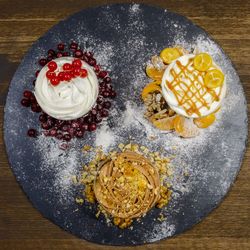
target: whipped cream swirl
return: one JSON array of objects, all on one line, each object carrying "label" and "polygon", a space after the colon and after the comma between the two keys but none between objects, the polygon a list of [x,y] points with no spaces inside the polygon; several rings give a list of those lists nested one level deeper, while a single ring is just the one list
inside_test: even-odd
[{"label": "whipped cream swirl", "polygon": [[[86,69],[88,73],[87,77],[84,78],[78,77],[72,79],[68,82],[66,81],[62,81],[56,86],[51,85],[50,81],[46,78],[46,73],[48,70],[48,65],[44,66],[40,72],[37,78],[35,88],[35,96],[39,105],[41,106],[42,110],[51,116],[57,119],[64,120],[70,120],[78,118],[88,113],[95,103],[98,95],[98,80],[95,73],[91,67],[86,62],[82,61],[82,68]],[[58,68],[56,69],[55,74],[62,70],[63,64],[67,63],[71,63],[75,59],[72,57],[62,57],[54,60],[57,64]]]}]

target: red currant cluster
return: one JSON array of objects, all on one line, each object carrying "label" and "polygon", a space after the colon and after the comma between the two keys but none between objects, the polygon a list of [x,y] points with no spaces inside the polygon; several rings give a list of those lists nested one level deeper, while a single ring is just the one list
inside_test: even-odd
[{"label": "red currant cluster", "polygon": [[[47,77],[52,73],[53,77],[58,77],[60,81],[71,81],[74,72],[74,77],[78,75],[80,70],[80,76],[86,77],[87,73],[81,68],[82,64],[80,66],[81,60],[89,64],[93,69],[98,77],[99,85],[99,93],[96,104],[86,115],[77,119],[68,121],[59,120],[52,117],[42,111],[33,93],[29,90],[25,90],[23,94],[23,98],[20,103],[25,107],[31,107],[32,112],[41,113],[39,117],[40,125],[43,130],[43,135],[53,137],[66,142],[70,141],[73,137],[82,138],[86,132],[93,132],[102,121],[109,116],[109,110],[111,107],[111,99],[116,98],[116,93],[113,88],[111,79],[107,71],[103,71],[96,61],[92,52],[82,50],[77,43],[71,42],[68,47],[60,42],[57,46],[57,50],[50,49],[46,58],[42,58],[38,61],[40,66],[44,66],[48,64],[50,74],[48,73]],[[69,55],[75,58],[72,64],[66,63],[63,66],[63,72],[59,72],[59,75],[54,74],[58,66],[53,60],[54,59],[62,57],[68,57]],[[35,137],[38,135],[38,131],[30,127],[27,134],[31,137]],[[58,80],[54,80],[50,83],[57,85]],[[37,78],[40,71],[38,70],[35,74]],[[36,82],[36,78],[33,83],[33,86]]]},{"label": "red currant cluster", "polygon": [[59,84],[62,81],[70,81],[72,78],[79,77],[85,78],[88,74],[87,70],[83,68],[82,67],[82,62],[80,59],[77,59],[73,60],[72,64],[68,63],[65,63],[63,66],[63,71],[58,72],[58,74],[56,74],[55,70],[59,67],[55,61],[50,61],[48,64],[48,69],[49,69],[46,73],[46,77],[49,79],[51,84],[55,86]]}]

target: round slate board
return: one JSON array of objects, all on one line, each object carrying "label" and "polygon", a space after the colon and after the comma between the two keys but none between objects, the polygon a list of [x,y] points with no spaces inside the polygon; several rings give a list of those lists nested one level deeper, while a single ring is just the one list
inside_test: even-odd
[{"label": "round slate board", "polygon": [[[247,119],[245,98],[238,76],[230,61],[218,45],[201,29],[182,16],[159,8],[145,5],[136,5],[118,4],[83,10],[56,25],[34,44],[21,63],[11,82],[5,108],[4,136],[10,164],[19,183],[35,207],[45,216],[64,229],[81,238],[97,243],[115,245],[134,245],[157,241],[180,233],[194,225],[216,207],[228,191],[239,170],[245,148],[247,133]],[[27,137],[26,132],[29,127],[39,128],[36,115],[20,105],[23,89],[31,89],[35,71],[39,68],[37,62],[38,58],[43,57],[49,48],[54,48],[59,41],[67,42],[74,39],[84,48],[94,51],[98,61],[111,72],[114,84],[118,94],[114,104],[111,119],[108,123],[110,131],[114,132],[121,142],[126,142],[131,134],[136,142],[147,145],[152,151],[163,147],[167,155],[176,154],[172,162],[173,168],[173,177],[170,181],[172,185],[173,195],[171,203],[161,211],[167,219],[162,222],[158,222],[159,209],[153,209],[139,222],[135,222],[132,228],[121,230],[114,226],[108,226],[104,220],[95,218],[95,209],[90,207],[86,204],[80,206],[73,202],[81,187],[69,184],[63,174],[77,174],[80,170],[81,166],[80,162],[87,162],[91,156],[85,157],[81,154],[81,145],[86,144],[94,144],[98,132],[87,134],[83,140],[73,140],[70,149],[65,151],[55,150],[57,143],[53,139],[41,137],[33,139]],[[154,131],[138,113],[138,117],[133,116],[132,122],[125,119],[129,112],[141,107],[140,94],[141,89],[148,81],[144,73],[145,64],[151,56],[160,52],[162,48],[179,44],[188,48],[197,47],[212,54],[217,63],[221,66],[227,77],[228,92],[216,123],[195,139],[181,139],[172,133],[164,134]],[[147,136],[150,132],[158,133],[158,139],[150,141]],[[130,122],[130,125],[123,125]]]}]

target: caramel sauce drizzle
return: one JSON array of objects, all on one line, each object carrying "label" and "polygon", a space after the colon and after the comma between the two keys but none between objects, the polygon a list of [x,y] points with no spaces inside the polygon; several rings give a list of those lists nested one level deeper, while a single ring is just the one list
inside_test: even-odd
[{"label": "caramel sauce drizzle", "polygon": [[[193,59],[191,58],[186,66],[182,65],[180,61],[176,61],[176,63],[181,72],[178,73],[177,74],[173,68],[169,71],[173,78],[172,82],[166,81],[168,87],[175,95],[179,105],[183,107],[188,115],[196,114],[199,116],[201,116],[200,110],[204,107],[210,110],[210,104],[205,101],[204,97],[208,92],[212,97],[212,101],[218,101],[222,89],[221,87],[218,96],[213,89],[210,89],[205,86],[204,81],[203,82],[199,80],[200,75],[203,79],[205,72],[200,72],[194,69],[190,70],[189,68],[193,63]],[[182,80],[183,77],[189,80],[191,84],[189,85]],[[177,87],[179,87],[182,91],[178,90]],[[199,102],[202,104],[198,107]]]}]

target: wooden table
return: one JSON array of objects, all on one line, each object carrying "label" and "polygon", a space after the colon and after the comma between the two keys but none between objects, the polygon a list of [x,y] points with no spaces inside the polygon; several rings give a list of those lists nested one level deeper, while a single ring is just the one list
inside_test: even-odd
[{"label": "wooden table", "polygon": [[[81,9],[106,3],[112,3],[120,1],[82,0],[18,0],[0,0],[0,121],[1,125],[0,136],[0,249],[93,249],[118,249],[113,247],[96,245],[77,238],[65,232],[49,221],[43,218],[39,212],[34,209],[18,185],[9,166],[4,147],[2,126],[3,122],[3,111],[9,83],[21,59],[31,45],[35,41],[51,27],[59,21]],[[250,249],[250,148],[248,147],[241,170],[233,187],[221,205],[200,223],[182,235],[150,245],[134,247],[136,249],[239,249]],[[136,1],[157,5],[186,16],[194,22],[202,27],[213,36],[231,58],[239,73],[248,101],[248,110],[250,110],[250,1],[246,0],[239,1],[235,0],[226,1],[216,0],[205,1],[201,0],[182,1],[178,0],[151,0],[146,1]],[[121,249],[130,249],[128,246]]]}]

